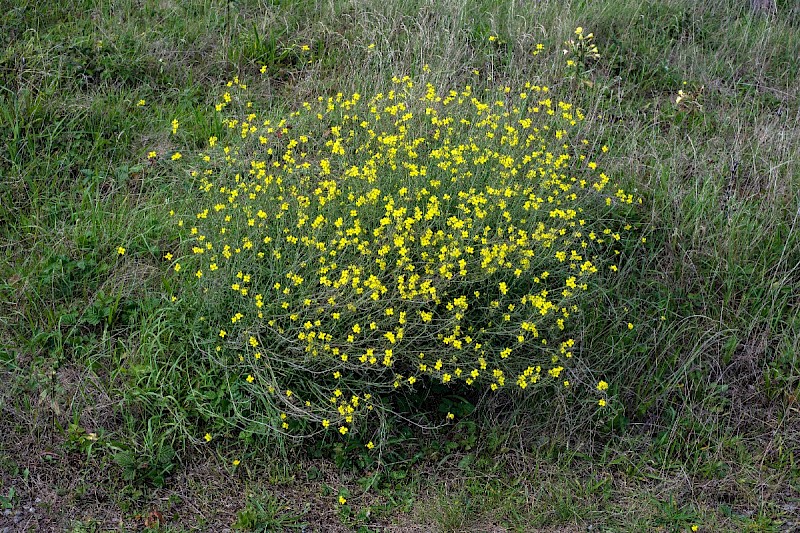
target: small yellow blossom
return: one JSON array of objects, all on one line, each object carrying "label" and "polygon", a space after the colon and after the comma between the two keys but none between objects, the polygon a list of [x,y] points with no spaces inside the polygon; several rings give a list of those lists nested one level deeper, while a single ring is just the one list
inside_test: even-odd
[{"label": "small yellow blossom", "polygon": [[126,251],[126,250],[124,247],[120,246],[117,249],[117,253],[120,255],[124,255]]},{"label": "small yellow blossom", "polygon": [[179,152],[175,152],[171,157],[172,160],[175,161],[179,160],[182,156],[183,155]]},{"label": "small yellow blossom", "polygon": [[212,439],[212,437],[210,433],[206,433],[204,437],[204,439],[207,441],[205,442],[210,442]]}]

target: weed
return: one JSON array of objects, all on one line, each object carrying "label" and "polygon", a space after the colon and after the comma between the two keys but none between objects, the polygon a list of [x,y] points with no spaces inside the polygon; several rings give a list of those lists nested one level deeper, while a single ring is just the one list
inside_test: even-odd
[{"label": "weed", "polygon": [[301,521],[301,515],[294,512],[291,507],[272,494],[267,492],[249,494],[244,509],[238,512],[236,520],[233,524],[234,529],[238,529],[255,532],[282,531],[294,529],[304,529],[306,525]]}]

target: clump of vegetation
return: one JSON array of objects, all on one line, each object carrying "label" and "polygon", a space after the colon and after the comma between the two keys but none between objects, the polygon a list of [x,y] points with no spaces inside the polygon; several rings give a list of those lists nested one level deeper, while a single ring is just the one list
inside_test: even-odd
[{"label": "clump of vegetation", "polygon": [[[322,97],[275,121],[260,115],[247,100],[247,85],[234,78],[216,108],[226,116],[227,137],[210,137],[207,149],[195,157],[172,156],[187,166],[203,195],[190,213],[175,214],[185,247],[183,256],[167,255],[184,288],[202,292],[207,335],[216,341],[207,346],[207,355],[225,370],[232,411],[216,415],[235,426],[301,435],[329,432],[360,436],[369,449],[384,440],[382,420],[393,408],[392,393],[424,394],[434,385],[454,388],[529,391],[547,387],[563,389],[583,384],[604,395],[607,383],[589,382],[574,358],[576,339],[569,325],[599,268],[615,271],[615,246],[631,234],[624,214],[636,200],[601,171],[596,161],[608,149],[580,136],[583,113],[570,103],[555,99],[548,87],[527,83],[520,88],[442,90],[407,77],[394,77],[391,89],[364,99],[359,93]],[[422,413],[401,413],[419,424],[440,424],[455,415],[449,411],[438,422]]]},{"label": "clump of vegetation", "polygon": [[594,41],[594,33],[585,34],[583,27],[578,26],[574,32],[575,38],[564,41],[564,48],[562,51],[566,58],[566,73],[569,78],[574,79],[580,79],[584,83],[590,86],[593,84],[588,80],[588,76],[591,72],[593,64],[597,62],[600,58],[599,50],[597,45]]}]

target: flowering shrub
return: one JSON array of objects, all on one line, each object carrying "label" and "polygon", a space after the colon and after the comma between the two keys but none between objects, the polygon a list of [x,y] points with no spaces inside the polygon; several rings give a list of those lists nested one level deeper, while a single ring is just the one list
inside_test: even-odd
[{"label": "flowering shrub", "polygon": [[206,151],[195,158],[185,155],[180,164],[190,164],[201,194],[194,212],[178,220],[188,252],[173,261],[173,269],[202,290],[206,319],[217,342],[208,353],[229,375],[225,388],[235,414],[229,422],[253,431],[269,429],[301,436],[328,431],[344,435],[362,432],[390,408],[387,398],[399,391],[415,393],[437,385],[529,392],[547,384],[570,388],[576,340],[568,327],[591,278],[600,268],[613,269],[614,245],[630,227],[612,229],[607,214],[634,197],[613,185],[588,153],[590,142],[577,136],[584,115],[571,104],[554,99],[548,87],[533,85],[477,93],[469,87],[441,92],[429,84],[419,88],[409,77],[395,78],[389,91],[366,97],[340,94],[301,105],[296,112],[274,121],[258,115],[246,99],[247,87],[234,78],[216,110],[226,114],[227,141],[211,136]]}]

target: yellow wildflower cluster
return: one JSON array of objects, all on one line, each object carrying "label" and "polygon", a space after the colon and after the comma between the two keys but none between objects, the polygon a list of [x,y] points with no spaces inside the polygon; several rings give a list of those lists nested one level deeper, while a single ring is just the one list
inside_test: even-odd
[{"label": "yellow wildflower cluster", "polygon": [[[575,341],[567,325],[589,280],[627,229],[603,226],[603,214],[617,205],[633,203],[633,196],[614,186],[588,154],[589,142],[578,137],[582,111],[554,97],[548,87],[527,83],[522,88],[475,92],[470,86],[444,92],[429,84],[419,87],[408,77],[395,77],[390,90],[367,97],[338,94],[302,104],[297,111],[277,121],[257,114],[249,103],[224,121],[228,134],[210,138],[207,151],[191,161],[201,196],[198,209],[178,222],[188,244],[185,273],[206,292],[204,298],[222,314],[213,334],[230,355],[228,368],[240,378],[239,388],[282,413],[274,428],[287,431],[294,417],[310,427],[347,433],[357,430],[357,419],[382,408],[381,395],[396,389],[416,389],[427,383],[524,390],[546,382],[567,388]],[[246,100],[245,85],[235,78],[217,106],[220,112]]]},{"label": "yellow wildflower cluster", "polygon": [[[579,26],[574,31],[575,38],[565,41],[563,52],[566,57],[567,74],[571,77],[582,77],[586,75],[591,63],[598,61],[601,57],[597,46],[594,40],[594,34],[590,33],[586,34],[583,28]],[[589,82],[585,78],[583,82]]]},{"label": "yellow wildflower cluster", "polygon": [[563,51],[567,55],[573,55],[582,60],[597,60],[601,57],[597,46],[594,42],[594,33],[585,34],[583,27],[577,27],[574,32],[576,37],[565,42],[566,49]]}]

